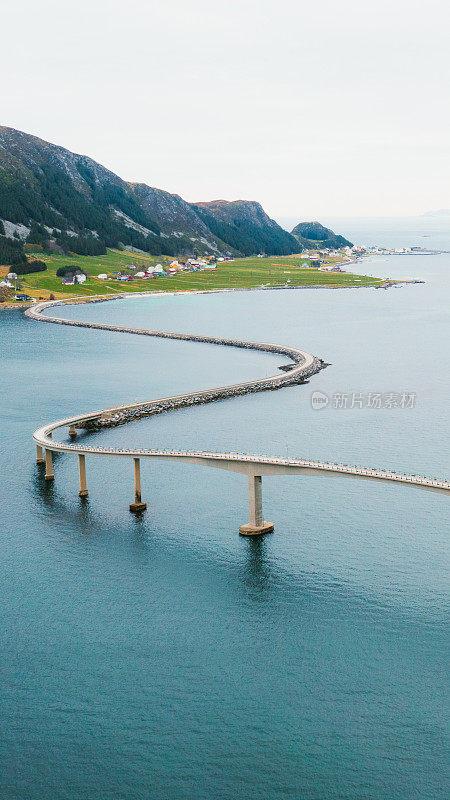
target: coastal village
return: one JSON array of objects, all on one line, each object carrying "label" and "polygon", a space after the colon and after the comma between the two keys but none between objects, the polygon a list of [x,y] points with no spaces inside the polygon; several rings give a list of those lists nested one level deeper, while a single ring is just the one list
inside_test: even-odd
[{"label": "coastal village", "polygon": [[[0,275],[0,303],[17,304],[32,303],[39,299],[58,299],[72,287],[85,288],[95,294],[101,294],[101,285],[108,291],[124,291],[126,284],[133,291],[143,291],[146,281],[158,281],[162,291],[167,291],[164,279],[182,278],[190,280],[187,274],[204,274],[206,278],[198,289],[227,288],[229,280],[231,288],[237,288],[232,279],[235,265],[238,272],[245,266],[245,273],[252,281],[242,283],[241,288],[252,285],[257,288],[289,288],[296,284],[294,277],[298,272],[312,276],[321,273],[338,273],[342,279],[352,278],[355,285],[362,283],[359,276],[353,276],[350,266],[365,256],[406,255],[423,253],[423,248],[411,247],[390,249],[376,246],[346,246],[339,248],[303,249],[300,254],[283,257],[273,257],[261,254],[245,259],[221,256],[163,258],[161,263],[153,263],[145,253],[132,248],[125,248],[122,257],[119,252],[110,251],[112,256],[95,265],[96,259],[81,259],[72,253],[65,256],[52,254],[45,263],[31,260],[43,256],[34,252],[26,255],[32,264],[40,264],[43,271],[30,276],[16,273],[13,268],[4,268]],[[55,279],[45,295],[38,290],[45,289],[45,281],[40,280],[54,260]],[[207,276],[219,275],[223,278],[227,276],[223,285],[208,281]],[[260,274],[273,279],[269,282],[254,280]],[[113,267],[106,272],[102,265]],[[180,290],[177,280],[174,289]],[[310,279],[317,285],[317,279]],[[275,275],[280,277],[274,281]]]},{"label": "coastal village", "polygon": [[[56,272],[56,278],[61,288],[55,291],[64,293],[70,287],[81,287],[86,283],[90,284],[89,278],[92,277],[101,284],[110,289],[115,285],[124,289],[133,285],[141,289],[147,281],[159,281],[184,276],[201,273],[215,275],[221,267],[232,266],[236,259],[229,257],[212,257],[177,259],[168,260],[164,263],[151,264],[139,257],[138,253],[133,253],[134,259],[109,271],[101,271],[92,276],[89,265],[86,269],[85,260],[79,267],[76,263],[61,265]],[[337,251],[327,250],[313,251],[305,251],[297,256],[275,260],[286,261],[285,266],[308,272],[323,272],[346,273],[345,267],[353,261],[350,247]],[[33,302],[43,297],[38,294],[37,298],[26,292],[28,285],[27,276],[17,274],[12,267],[8,272],[4,271],[0,281],[0,292],[6,293],[5,300],[20,304]],[[257,264],[265,265],[273,259],[260,253],[252,261]],[[288,288],[292,279],[283,276],[282,283]],[[67,261],[75,261],[75,257],[68,255]],[[249,258],[249,274],[252,274],[251,260]],[[261,287],[269,288],[271,284],[261,283]],[[242,260],[235,262],[241,264]]]},{"label": "coastal village", "polygon": [[[234,261],[230,258],[221,257],[215,260],[207,257],[199,259],[188,258],[184,261],[175,259],[165,265],[159,263],[153,266],[143,263],[129,263],[123,268],[109,273],[103,272],[96,275],[97,280],[104,281],[113,281],[129,283],[136,280],[143,281],[174,276],[188,272],[217,271],[217,262]],[[11,293],[9,300],[21,303],[26,302],[35,302],[35,298],[17,289],[21,286],[21,276],[11,270],[0,281],[0,290]],[[89,276],[84,269],[73,265],[73,267],[62,268],[60,271],[65,273],[60,276],[62,287],[82,285],[86,282]],[[15,290],[16,294],[12,295]]]},{"label": "coastal village", "polygon": [[[136,278],[141,280],[154,279],[176,275],[185,272],[197,272],[205,270],[217,270],[217,263],[211,258],[198,259],[188,258],[185,261],[175,259],[165,266],[159,263],[154,266],[136,265],[132,264],[128,265],[128,272],[117,271],[109,275],[106,273],[100,273],[97,277],[101,280],[116,279],[114,280],[129,282]],[[231,261],[234,259],[226,258],[218,258],[218,262]]]}]

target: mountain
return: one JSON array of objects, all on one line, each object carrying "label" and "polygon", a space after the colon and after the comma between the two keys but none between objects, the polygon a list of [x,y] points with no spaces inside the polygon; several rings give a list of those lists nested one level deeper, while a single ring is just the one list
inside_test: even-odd
[{"label": "mountain", "polygon": [[299,251],[298,243],[294,237],[283,229],[265,213],[261,205],[254,201],[232,201],[219,200],[208,202],[200,202],[192,205],[196,212],[212,232],[231,247],[248,256],[257,253],[262,253],[274,255],[285,255],[295,253]]},{"label": "mountain", "polygon": [[336,249],[347,246],[352,247],[352,243],[340,235],[335,234],[332,230],[325,227],[316,221],[313,222],[303,222],[296,225],[291,232],[291,233],[304,248]]},{"label": "mountain", "polygon": [[44,244],[50,240],[50,245],[84,254],[97,254],[105,252],[105,247],[118,247],[120,243],[152,253],[179,254],[185,252],[222,252],[224,246],[206,228],[187,203],[177,196],[148,187],[128,183],[93,160],[14,129],[2,127],[0,131],[0,214],[7,237],[16,234],[33,243]]},{"label": "mountain", "polygon": [[0,253],[4,263],[17,263],[18,258],[24,259],[22,241],[39,244],[48,249],[91,255],[104,253],[107,247],[132,247],[154,254],[183,255],[210,254],[221,255],[282,254],[296,252],[299,248],[297,241],[267,216],[258,203],[245,201],[190,204],[177,195],[139,183],[128,183],[92,159],[12,128],[0,127]]},{"label": "mountain", "polygon": [[169,236],[176,237],[181,241],[183,237],[190,237],[187,247],[192,249],[192,240],[199,247],[209,252],[223,252],[227,255],[231,255],[231,250],[226,247],[225,243],[215,237],[207,226],[197,214],[192,206],[178,195],[142,184],[128,184],[131,193],[138,204],[156,223],[162,232],[163,236]]},{"label": "mountain", "polygon": [[420,216],[424,217],[428,217],[439,218],[443,217],[446,218],[450,217],[450,209],[440,209],[438,210],[432,210],[425,213]]}]

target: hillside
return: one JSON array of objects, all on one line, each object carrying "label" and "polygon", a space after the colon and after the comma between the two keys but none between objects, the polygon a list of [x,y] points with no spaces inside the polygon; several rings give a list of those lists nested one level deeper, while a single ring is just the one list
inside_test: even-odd
[{"label": "hillside", "polygon": [[293,236],[280,227],[274,220],[270,219],[258,202],[252,201],[238,201],[230,202],[222,200],[208,202],[199,202],[193,206],[199,216],[214,234],[233,248],[248,256],[257,253],[284,255],[295,253],[299,251],[298,243]]},{"label": "hillside", "polygon": [[[4,127],[0,129],[0,214],[7,235],[17,235],[35,244],[42,244],[51,239],[55,249],[70,250],[80,254],[97,255],[106,252],[106,247],[117,247],[121,244],[141,249],[152,254],[176,254],[194,250],[198,244],[202,251],[211,252],[222,250],[222,244],[206,231],[200,220],[196,221],[188,204],[176,197],[149,187],[133,186],[88,157],[81,156],[27,134]],[[167,196],[185,210],[184,225],[178,231],[172,223],[174,215],[159,213],[160,225],[152,214],[151,204],[145,202],[144,188],[158,200],[160,206],[167,206]]]},{"label": "hillside", "polygon": [[158,225],[163,235],[176,237],[180,243],[184,236],[188,238],[187,250],[191,252],[193,240],[201,252],[210,253],[219,253],[226,255],[238,254],[239,250],[233,251],[224,242],[217,238],[199,216],[192,205],[179,196],[160,189],[150,187],[145,184],[135,183],[128,185],[130,192],[138,204]]},{"label": "hillside", "polygon": [[177,195],[139,183],[128,183],[89,157],[76,154],[64,148],[8,127],[0,127],[0,257],[4,263],[15,263],[24,258],[22,243],[34,244],[55,252],[73,252],[83,255],[104,255],[107,248],[135,248],[154,255],[215,255],[286,254],[298,251],[299,247],[295,239],[268,217],[258,203],[244,201],[189,204]]},{"label": "hillside", "polygon": [[338,249],[347,246],[351,247],[354,245],[342,236],[335,234],[332,230],[327,228],[316,221],[312,222],[303,222],[296,225],[291,232],[291,233],[304,248],[319,248]]}]

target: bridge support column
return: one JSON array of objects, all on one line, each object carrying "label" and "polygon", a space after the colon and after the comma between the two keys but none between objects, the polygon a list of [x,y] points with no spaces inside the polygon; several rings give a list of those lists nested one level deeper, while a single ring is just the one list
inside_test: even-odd
[{"label": "bridge support column", "polygon": [[88,493],[86,481],[86,475],[85,454],[78,454],[79,466],[79,496],[84,497],[88,496]]},{"label": "bridge support column", "polygon": [[130,511],[134,513],[144,511],[147,507],[146,503],[142,502],[141,495],[140,465],[140,458],[134,458],[134,472],[135,494],[135,499],[134,503],[130,504]]},{"label": "bridge support column", "polygon": [[68,433],[69,433],[69,437],[74,438],[78,437],[77,436],[77,429],[72,425],[70,425]]},{"label": "bridge support column", "polygon": [[36,463],[39,464],[44,464],[45,462],[43,451],[42,447],[39,445],[37,445],[37,452]]},{"label": "bridge support column", "polygon": [[240,527],[239,532],[241,535],[248,536],[260,535],[274,531],[274,526],[271,522],[263,521],[262,508],[262,477],[257,475],[249,475],[248,479],[249,485],[249,523]]},{"label": "bridge support column", "polygon": [[52,451],[47,449],[45,451],[45,465],[46,469],[45,474],[45,481],[53,481],[54,479],[52,460]]}]

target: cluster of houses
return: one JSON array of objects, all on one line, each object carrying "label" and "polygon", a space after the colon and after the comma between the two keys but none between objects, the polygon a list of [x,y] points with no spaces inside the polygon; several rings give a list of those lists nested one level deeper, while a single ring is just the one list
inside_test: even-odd
[{"label": "cluster of houses", "polygon": [[[421,252],[423,248],[417,247],[388,248],[373,246],[347,246],[339,250],[324,249],[317,251],[305,251],[301,254],[306,256],[320,271],[333,272],[346,272],[343,268],[343,264],[350,262],[356,257],[360,256],[375,255],[397,255],[412,254],[416,252]],[[323,263],[323,257],[341,257],[341,264]]]},{"label": "cluster of houses", "polygon": [[[342,267],[342,263],[348,263],[352,260],[353,248],[347,247],[338,250],[327,248],[315,251],[308,250],[302,251],[302,256],[306,257],[313,267],[320,271],[333,272],[346,272]],[[340,258],[341,263],[339,264],[331,262],[324,262],[324,260],[329,258]],[[310,266],[306,263],[301,266]]]},{"label": "cluster of houses", "polygon": [[319,272],[320,271],[333,272],[338,272],[340,273],[345,272],[340,265],[336,264],[329,263],[318,267]]},{"label": "cluster of houses", "polygon": [[112,273],[110,277],[105,273],[98,274],[97,278],[101,280],[111,279],[121,281],[132,281],[135,279],[143,280],[176,275],[185,271],[193,272],[205,270],[217,270],[217,264],[204,259],[197,259],[189,258],[185,261],[173,260],[170,264],[164,267],[162,264],[139,268],[134,265],[129,265],[128,269],[135,271],[134,274],[123,273],[119,271]]},{"label": "cluster of houses", "polygon": [[[18,276],[15,272],[11,272],[5,277],[7,278],[0,281],[0,287],[7,289],[17,289],[17,284]],[[20,294],[15,294],[14,299],[16,301],[26,301],[37,302],[32,297],[24,293],[18,293]]]},{"label": "cluster of houses", "polygon": [[[339,250],[323,249],[316,251],[305,250],[301,254],[313,262],[315,266],[322,262],[322,257],[344,257],[344,261],[350,261],[359,256],[376,255],[408,255],[418,253],[425,252],[423,248],[417,246],[409,247],[390,248],[374,246],[367,246],[355,245],[351,247],[347,246]],[[342,271],[335,267],[326,266],[318,268],[327,271]]]},{"label": "cluster of houses", "polygon": [[411,254],[415,252],[419,252],[423,249],[419,247],[388,248],[373,246],[360,246],[353,248],[353,252],[358,255],[400,255]]},{"label": "cluster of houses", "polygon": [[[5,277],[7,278],[0,281],[0,287],[6,289],[17,289],[17,284],[18,276],[15,272],[11,272]],[[14,301],[27,301],[36,302],[36,300],[27,294],[23,293],[19,293],[14,295]]]},{"label": "cluster of houses", "polygon": [[325,257],[337,257],[346,259],[350,259],[355,252],[355,248],[347,246],[340,249],[325,248],[318,250],[306,250],[302,251],[302,256],[306,257],[313,262],[319,262]]}]

